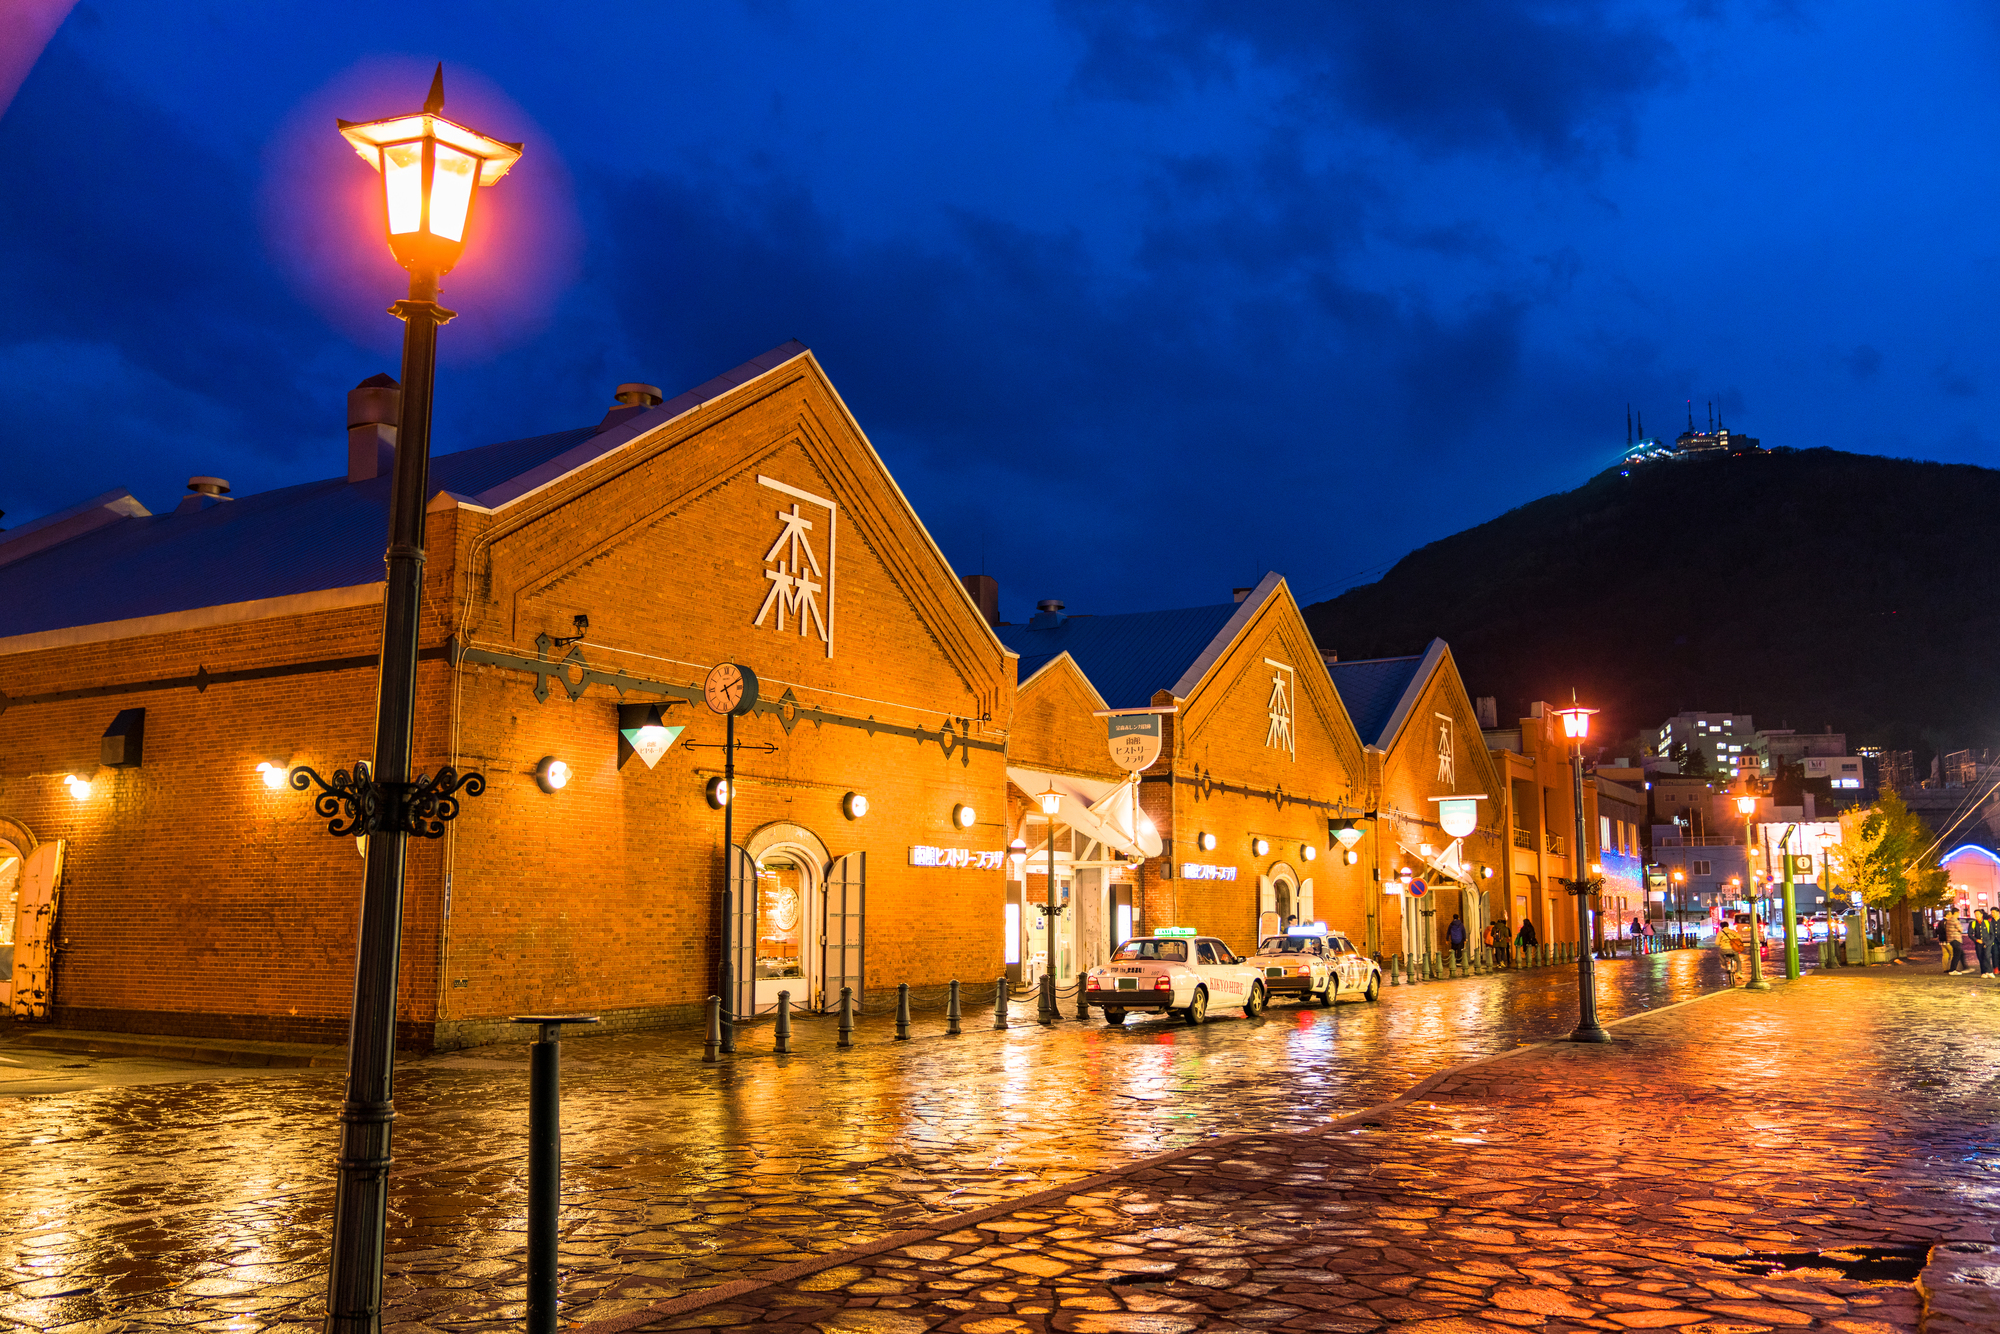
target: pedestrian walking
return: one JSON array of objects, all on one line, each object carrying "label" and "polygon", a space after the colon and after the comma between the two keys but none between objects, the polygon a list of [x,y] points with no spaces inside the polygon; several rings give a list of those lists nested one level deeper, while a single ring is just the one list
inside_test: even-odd
[{"label": "pedestrian walking", "polygon": [[1524,950],[1531,950],[1537,948],[1539,944],[1538,935],[1531,917],[1525,917],[1515,937],[1515,945]]},{"label": "pedestrian walking", "polygon": [[1994,940],[1992,923],[1985,908],[1975,910],[1970,934],[1975,952],[1978,976],[1985,977],[1992,966]]},{"label": "pedestrian walking", "polygon": [[1965,972],[1964,931],[1955,907],[1947,910],[1944,920],[1944,940],[1948,951],[1947,966],[1947,975],[1956,976]]},{"label": "pedestrian walking", "polygon": [[1459,914],[1454,914],[1447,929],[1446,936],[1454,958],[1462,960],[1468,934]]}]

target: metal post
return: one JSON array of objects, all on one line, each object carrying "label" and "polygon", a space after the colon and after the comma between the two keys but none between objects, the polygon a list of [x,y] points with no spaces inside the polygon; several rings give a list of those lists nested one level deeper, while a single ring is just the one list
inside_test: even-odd
[{"label": "metal post", "polygon": [[839,1002],[837,1047],[843,1049],[852,1048],[853,1018],[853,992],[851,986],[842,986],[840,993]]},{"label": "metal post", "polygon": [[994,1020],[993,1027],[997,1030],[1003,1030],[1009,1027],[1008,1013],[1009,989],[1008,979],[1004,973],[999,976],[996,985],[994,1007]]},{"label": "metal post", "polygon": [[1049,984],[1043,1002],[1041,1023],[1052,1024],[1058,1020],[1054,991],[1054,978],[1057,966],[1056,937],[1055,815],[1049,813],[1047,838],[1046,929],[1047,966],[1044,971],[1044,981]]},{"label": "metal post", "polygon": [[1045,972],[1040,980],[1038,991],[1038,1022],[1045,1026],[1053,1024],[1059,1019],[1054,979],[1052,975]]},{"label": "metal post", "polygon": [[1754,827],[1752,816],[1746,813],[1746,851],[1744,892],[1752,920],[1750,927],[1751,978],[1744,989],[1756,991],[1769,991],[1770,985],[1764,978],[1761,964],[1764,914],[1761,910],[1761,898],[1755,892],[1757,887],[1752,879],[1751,859]]},{"label": "metal post", "polygon": [[1076,975],[1075,1018],[1078,1022],[1086,1022],[1089,1018],[1088,1004],[1086,993],[1086,976],[1080,967]]},{"label": "metal post", "polygon": [[899,1041],[910,1041],[910,990],[908,982],[898,984],[895,1039]]},{"label": "metal post", "polygon": [[558,1233],[561,1161],[559,1056],[561,1025],[572,1023],[598,1023],[597,1016],[517,1016],[512,1022],[539,1026],[539,1037],[531,1046],[531,1077],[529,1119],[527,1326],[529,1334],[554,1334],[557,1324]]},{"label": "metal post", "polygon": [[[1573,882],[1580,888],[1576,894],[1579,940],[1586,943],[1591,939],[1589,896],[1580,889],[1590,879],[1584,798],[1582,742],[1578,739],[1573,746],[1573,790],[1575,837],[1572,855]],[[1598,1023],[1593,950],[1580,947],[1578,954],[1579,1022],[1570,1036],[1571,1041],[1591,1043],[1610,1042],[1609,1033]]]},{"label": "metal post", "polygon": [[1791,856],[1788,850],[1789,840],[1798,828],[1795,824],[1789,828],[1779,844],[1783,869],[1782,889],[1786,947],[1786,978],[1796,980],[1802,975],[1798,940],[1794,875]]},{"label": "metal post", "polygon": [[777,997],[777,1011],[774,1028],[775,1050],[776,1054],[791,1054],[790,994],[788,990],[779,990]]},{"label": "metal post", "polygon": [[948,986],[947,1023],[947,1036],[960,1036],[962,1016],[961,1011],[960,981],[952,978]]},{"label": "metal post", "polygon": [[725,714],[724,837],[724,857],[719,987],[722,999],[721,1049],[724,1054],[733,1054],[735,1050],[735,1017],[733,1013],[736,981],[731,957],[734,928],[734,879],[733,810],[736,793],[733,773],[735,713]]},{"label": "metal post", "polygon": [[720,1002],[717,996],[708,996],[704,1005],[706,1030],[703,1059],[704,1063],[716,1063],[720,1042]]},{"label": "metal post", "polygon": [[372,775],[382,801],[368,835],[350,1028],[348,1068],[338,1153],[325,1330],[370,1334],[379,1328],[393,1109],[394,1052],[406,843],[403,805],[410,793],[424,554],[429,450],[437,328],[455,314],[437,304],[437,275],[412,272],[409,297],[390,308],[405,323],[400,414],[385,552],[386,580]]}]

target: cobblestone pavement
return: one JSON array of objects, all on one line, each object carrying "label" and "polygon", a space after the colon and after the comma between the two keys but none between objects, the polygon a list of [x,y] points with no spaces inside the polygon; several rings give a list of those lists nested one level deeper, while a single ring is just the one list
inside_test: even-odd
[{"label": "cobblestone pavement", "polygon": [[[1936,967],[1816,975],[1764,995],[1724,995],[1617,1026],[1609,1046],[1550,1043],[1452,1072],[1365,1121],[1290,1133],[1257,1133],[1180,1152],[853,1255],[674,1314],[592,1312],[591,1334],[694,1328],[903,1332],[1325,1330],[1437,1334],[1656,1329],[1722,1334],[1831,1330],[1871,1334],[1919,1328],[1916,1270],[1931,1245],[1949,1237],[1974,1252],[2000,1228],[2000,992],[1937,975]],[[1944,1293],[1928,1329],[2000,1329],[2000,1285]]]},{"label": "cobblestone pavement", "polygon": [[[1161,1020],[1038,1028],[1018,1005],[1012,1030],[991,1032],[990,1013],[969,1006],[965,1037],[943,1038],[940,1014],[919,1015],[920,1038],[896,1044],[882,1018],[863,1022],[855,1050],[835,1052],[830,1022],[799,1023],[793,1057],[771,1056],[768,1029],[751,1029],[735,1063],[704,1067],[688,1032],[600,1037],[565,1043],[565,1298],[596,1313],[633,1308],[985,1204],[1019,1198],[1118,1164],[1222,1134],[1305,1128],[1394,1095],[1430,1073],[1570,1027],[1574,1017],[1574,971],[1555,968],[1389,989],[1380,1003],[1306,1009],[1282,1004],[1254,1022],[1226,1015],[1197,1030]],[[298,1071],[23,1098],[0,1103],[6,1230],[0,1242],[0,1322],[38,1329],[202,1325],[245,1330],[310,1327],[321,1305],[338,1075]],[[526,1048],[509,1047],[407,1062],[398,1076],[397,1184],[390,1238],[389,1318],[444,1329],[487,1329],[521,1319]],[[1711,990],[1719,978],[1712,955],[1684,952],[1599,964],[1605,1015],[1636,1012]]]}]

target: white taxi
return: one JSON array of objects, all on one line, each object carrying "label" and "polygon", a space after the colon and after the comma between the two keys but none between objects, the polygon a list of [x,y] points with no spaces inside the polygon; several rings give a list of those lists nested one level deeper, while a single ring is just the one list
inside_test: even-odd
[{"label": "white taxi", "polygon": [[1295,995],[1303,1001],[1331,1005],[1338,999],[1360,996],[1371,1002],[1379,998],[1381,983],[1379,964],[1357,951],[1346,938],[1320,922],[1289,928],[1284,936],[1265,936],[1248,963],[1262,973],[1267,996]]},{"label": "white taxi", "polygon": [[1250,966],[1218,938],[1197,936],[1192,928],[1166,928],[1150,936],[1135,937],[1122,943],[1107,964],[1092,970],[1085,979],[1085,1003],[1102,1009],[1107,1024],[1122,1024],[1130,1010],[1163,1011],[1192,1025],[1202,1024],[1211,1008],[1240,1006],[1247,1017],[1253,1017],[1263,1010],[1268,995],[1262,971]]}]

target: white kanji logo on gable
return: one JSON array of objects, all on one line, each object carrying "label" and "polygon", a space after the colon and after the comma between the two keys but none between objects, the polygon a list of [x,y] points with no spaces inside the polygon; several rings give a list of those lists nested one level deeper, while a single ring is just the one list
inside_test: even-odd
[{"label": "white kanji logo on gable", "polygon": [[[767,588],[752,625],[762,627],[774,620],[776,630],[786,632],[788,617],[795,621],[800,637],[815,636],[825,644],[827,658],[833,654],[834,585],[837,512],[833,501],[760,475],[757,483],[794,498],[789,508],[775,511],[781,530],[763,557]],[[825,545],[826,560],[823,566],[813,545],[814,519],[801,511],[799,501],[824,508],[826,515]]]},{"label": "white kanji logo on gable", "polygon": [[1296,759],[1294,724],[1295,671],[1291,666],[1266,658],[1263,663],[1275,669],[1271,682],[1272,687],[1267,706],[1269,723],[1265,746],[1284,750]]}]

